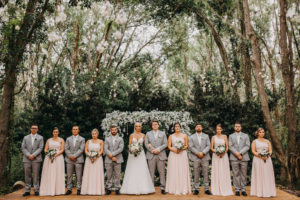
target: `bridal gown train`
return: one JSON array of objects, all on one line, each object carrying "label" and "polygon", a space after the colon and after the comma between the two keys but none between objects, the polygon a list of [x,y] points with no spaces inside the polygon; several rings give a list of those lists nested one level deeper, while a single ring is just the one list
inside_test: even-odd
[{"label": "bridal gown train", "polygon": [[[148,167],[144,150],[142,150],[142,151],[139,155],[135,157],[134,155],[128,153],[128,157],[127,164],[123,181],[122,186],[120,192],[122,194],[133,194],[137,195],[142,194],[147,194],[154,193],[155,189],[150,175]],[[132,143],[138,143],[143,144],[143,137],[138,140],[136,138],[132,138]]]}]

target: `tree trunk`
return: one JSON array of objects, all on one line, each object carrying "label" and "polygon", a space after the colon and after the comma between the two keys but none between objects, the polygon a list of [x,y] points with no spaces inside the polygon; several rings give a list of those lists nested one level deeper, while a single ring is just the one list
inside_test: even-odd
[{"label": "tree trunk", "polygon": [[242,0],[239,0],[240,19],[241,32],[242,36],[241,48],[243,60],[243,79],[245,86],[246,99],[249,101],[251,101],[253,97],[252,90],[252,85],[251,66],[251,61],[249,51],[249,49],[247,45],[247,41],[246,41],[242,38],[246,38],[246,33],[244,16],[244,12]]},{"label": "tree trunk", "polygon": [[[255,34],[252,26],[250,20],[250,15],[249,11],[248,0],[243,0],[243,4],[245,20],[246,30],[247,35],[251,41],[253,58],[254,68],[254,74],[256,78],[257,88],[258,86],[258,92],[261,104],[263,114],[264,118],[265,121],[270,134],[272,143],[275,151],[275,153],[282,166],[286,169],[288,169],[288,166],[286,157],[281,143],[278,137],[277,136],[275,129],[272,122],[271,115],[268,104],[267,95],[265,90],[264,81],[264,80],[261,75],[262,75],[262,70],[261,53],[259,47],[258,39]],[[288,180],[291,180],[290,172],[286,175],[288,176]]]},{"label": "tree trunk", "polygon": [[[297,157],[295,150],[296,150],[296,137],[297,127],[296,110],[296,106],[294,100],[295,93],[294,86],[294,75],[292,59],[292,52],[288,48],[288,29],[286,20],[287,4],[287,0],[280,0],[280,39],[279,43],[281,55],[281,68],[283,80],[285,88],[286,107],[286,111],[287,125],[289,134],[288,141],[288,157],[289,173],[291,176],[291,183],[295,182],[296,159]],[[290,45],[290,49],[292,48]]]},{"label": "tree trunk", "polygon": [[[13,120],[11,120],[14,108],[14,100],[15,90],[17,79],[17,68],[22,60],[24,52],[28,43],[34,32],[38,26],[42,21],[43,17],[48,5],[49,0],[46,0],[41,11],[40,10],[36,13],[37,0],[32,0],[28,2],[25,14],[22,23],[20,30],[19,29],[18,33],[13,25],[11,31],[8,38],[8,50],[5,56],[5,80],[3,84],[3,91],[1,108],[0,115],[0,188],[5,186],[7,177],[6,170],[8,162],[8,155],[9,135],[9,131]],[[34,17],[35,13],[37,15]]]}]

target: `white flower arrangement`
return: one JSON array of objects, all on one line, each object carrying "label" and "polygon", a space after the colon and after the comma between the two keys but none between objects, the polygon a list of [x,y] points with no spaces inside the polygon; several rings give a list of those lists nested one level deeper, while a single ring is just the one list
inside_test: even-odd
[{"label": "white flower arrangement", "polygon": [[216,153],[219,157],[220,154],[224,154],[226,150],[226,149],[225,145],[218,145],[216,148]]},{"label": "white flower arrangement", "polygon": [[129,145],[129,153],[134,155],[136,157],[141,153],[142,149],[142,145],[139,143],[133,143]]},{"label": "white flower arrangement", "polygon": [[148,112],[144,111],[126,112],[115,111],[111,113],[106,113],[106,118],[102,121],[101,125],[103,132],[104,130],[104,135],[109,135],[110,126],[113,124],[117,125],[119,130],[124,134],[128,134],[123,126],[127,126],[129,124],[133,124],[138,121],[142,123],[143,124],[149,123],[154,119],[158,120],[158,121],[162,128],[163,128],[167,131],[175,122],[180,122],[181,124],[181,131],[186,134],[190,135],[190,131],[189,124],[190,126],[193,122],[190,116],[190,114],[191,113],[182,111],[183,112],[173,112],[161,111],[153,110],[155,111]]},{"label": "white flower arrangement", "polygon": [[[266,148],[262,149],[261,153],[260,151],[259,154],[260,156],[266,158],[271,154],[269,153],[268,149],[264,149]],[[266,160],[263,161],[266,163]]]},{"label": "white flower arrangement", "polygon": [[181,140],[177,140],[175,144],[175,148],[178,150],[183,150],[184,148],[184,142]]},{"label": "white flower arrangement", "polygon": [[51,161],[52,164],[55,158],[56,153],[57,155],[57,150],[55,149],[49,149],[46,154],[48,157],[49,155],[49,157]]}]

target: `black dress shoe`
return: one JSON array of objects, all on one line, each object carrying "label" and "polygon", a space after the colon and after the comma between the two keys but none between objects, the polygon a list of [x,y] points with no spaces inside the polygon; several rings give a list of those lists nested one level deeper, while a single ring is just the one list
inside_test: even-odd
[{"label": "black dress shoe", "polygon": [[240,196],[240,192],[238,190],[235,195],[238,196]]},{"label": "black dress shoe", "polygon": [[247,193],[244,191],[242,191],[242,195],[245,196],[247,196]]},{"label": "black dress shoe", "polygon": [[[106,195],[110,195],[111,193],[110,189],[109,191],[108,189],[105,194]],[[117,191],[116,192],[117,194]]]},{"label": "black dress shoe", "polygon": [[77,190],[77,195],[80,195],[81,194],[81,190]]},{"label": "black dress shoe", "polygon": [[25,192],[23,195],[23,197],[31,195],[30,194],[30,192]]},{"label": "black dress shoe", "polygon": [[200,194],[199,193],[199,191],[198,190],[194,190],[193,194],[196,195]]},{"label": "black dress shoe", "polygon": [[35,196],[39,196],[39,192],[35,192],[34,194]]},{"label": "black dress shoe", "polygon": [[120,195],[120,194],[119,190],[117,190],[115,191],[116,195]]},{"label": "black dress shoe", "polygon": [[73,193],[72,192],[71,190],[67,190],[67,193],[66,191],[65,195],[69,195]]},{"label": "black dress shoe", "polygon": [[161,194],[165,195],[166,194],[165,190],[161,190]]},{"label": "black dress shoe", "polygon": [[208,190],[207,191],[206,189],[205,194],[209,195],[212,195],[212,193]]}]

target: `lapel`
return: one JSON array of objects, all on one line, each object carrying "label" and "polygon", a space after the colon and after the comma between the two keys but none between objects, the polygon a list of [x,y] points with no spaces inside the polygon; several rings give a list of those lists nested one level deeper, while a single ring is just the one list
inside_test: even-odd
[{"label": "lapel", "polygon": [[243,137],[243,133],[241,131],[240,135],[239,146],[242,144]]}]

